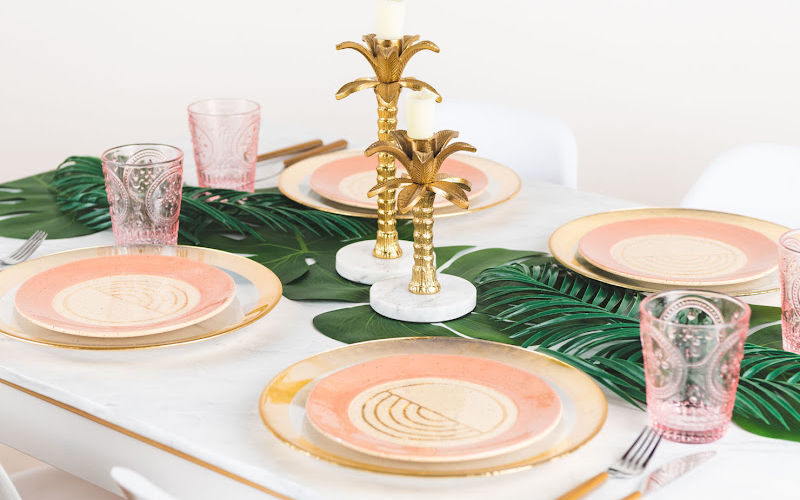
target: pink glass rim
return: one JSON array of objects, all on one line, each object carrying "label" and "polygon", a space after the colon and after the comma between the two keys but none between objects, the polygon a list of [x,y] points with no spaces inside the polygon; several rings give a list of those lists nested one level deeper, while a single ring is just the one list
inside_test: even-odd
[{"label": "pink glass rim", "polygon": [[[800,229],[791,229],[781,235],[779,239],[779,243],[782,249],[791,252],[795,254],[800,255]],[[788,240],[791,239],[797,242],[794,248],[786,245],[786,240]]]},{"label": "pink glass rim", "polygon": [[[260,112],[260,104],[252,100],[235,98],[215,98],[196,101],[188,105],[187,109],[190,114],[197,115],[217,117],[236,116],[251,114]],[[209,105],[212,103],[239,104],[249,106],[248,108],[243,110],[230,112],[215,112],[207,110],[196,109],[204,105]]]},{"label": "pink glass rim", "polygon": [[644,299],[640,304],[640,320],[646,319],[651,323],[662,325],[681,325],[675,322],[658,318],[651,313],[649,309],[650,304],[660,299],[672,296],[684,296],[689,295],[698,296],[705,299],[720,300],[728,302],[741,309],[742,315],[732,320],[710,325],[691,325],[691,329],[715,331],[725,327],[732,327],[744,325],[746,329],[749,324],[751,310],[750,306],[746,303],[738,298],[717,292],[694,290],[688,290],[674,289],[651,294]]},{"label": "pink glass rim", "polygon": [[[102,162],[116,165],[127,168],[151,168],[170,164],[183,159],[184,155],[183,151],[179,148],[170,145],[158,143],[135,143],[133,144],[127,144],[113,147],[106,150],[102,153],[101,158]],[[113,153],[124,148],[132,148],[143,149],[152,147],[163,148],[174,151],[176,155],[161,161],[145,164],[130,164],[126,162],[120,162],[115,160],[109,156]]]}]

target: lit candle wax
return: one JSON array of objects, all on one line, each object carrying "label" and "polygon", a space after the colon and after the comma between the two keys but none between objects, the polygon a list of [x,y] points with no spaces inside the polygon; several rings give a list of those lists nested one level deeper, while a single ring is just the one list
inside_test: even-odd
[{"label": "lit candle wax", "polygon": [[402,39],[403,35],[403,27],[405,15],[405,0],[378,0],[377,24],[376,35],[377,39],[392,40]]},{"label": "lit candle wax", "polygon": [[434,124],[434,107],[436,96],[431,92],[427,90],[409,92],[406,97],[406,112],[407,132],[409,137],[413,139],[427,139],[433,136]]}]

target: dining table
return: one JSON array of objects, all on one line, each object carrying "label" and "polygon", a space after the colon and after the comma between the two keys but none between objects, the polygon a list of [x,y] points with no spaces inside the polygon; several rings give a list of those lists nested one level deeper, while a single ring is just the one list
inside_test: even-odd
[{"label": "dining table", "polygon": [[[336,499],[376,498],[389,499],[553,499],[606,468],[628,447],[647,423],[647,413],[605,390],[608,403],[607,419],[599,433],[582,447],[557,459],[520,471],[467,477],[420,477],[386,474],[349,468],[306,455],[278,439],[263,424],[258,411],[259,396],[266,384],[286,367],[309,356],[345,345],[314,330],[312,317],[343,306],[337,302],[281,300],[267,316],[237,331],[194,343],[151,349],[96,351],[43,346],[0,335],[0,442],[111,491],[117,491],[108,471],[114,465],[133,469],[178,499],[255,499],[259,498]],[[662,442],[648,470],[680,456],[708,449],[718,451],[713,460],[647,498],[787,498],[797,495],[800,464],[800,443],[764,438],[732,425],[723,439],[702,446]],[[469,245],[547,251],[550,233],[569,220],[598,212],[640,206],[632,202],[525,178],[520,192],[507,203],[467,215],[435,220],[436,245]],[[92,246],[113,245],[113,234],[108,230],[82,237],[47,240],[34,256]],[[590,497],[595,500],[620,498],[638,488],[644,476],[628,479],[611,479]],[[19,246],[19,240],[0,237],[0,255]],[[775,293],[748,298],[760,304],[779,305]],[[257,187],[275,186],[275,177],[260,183]],[[191,166],[187,166],[187,182],[192,182]]]}]

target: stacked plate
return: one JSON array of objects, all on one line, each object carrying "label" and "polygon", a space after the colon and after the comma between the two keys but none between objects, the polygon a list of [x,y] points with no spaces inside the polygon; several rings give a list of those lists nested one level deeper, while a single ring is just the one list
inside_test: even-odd
[{"label": "stacked plate", "polygon": [[[376,183],[376,171],[377,157],[364,157],[363,150],[349,150],[313,157],[298,163],[286,169],[279,179],[279,188],[284,195],[297,202],[316,209],[334,213],[364,217],[376,217],[377,198],[368,198],[366,194]],[[437,216],[450,216],[491,207],[512,198],[520,190],[521,180],[511,169],[497,163],[470,155],[456,154],[444,161],[441,171],[467,179],[473,184],[469,194],[470,209],[466,211],[453,206],[443,198],[435,202]],[[398,162],[397,175],[402,175],[406,172]]]},{"label": "stacked plate", "polygon": [[3,272],[0,278],[0,331],[25,340],[64,347],[103,349],[146,347],[174,344],[206,338],[238,328],[265,314],[278,302],[281,292],[280,282],[273,273],[261,265],[229,253],[194,247],[108,247],[78,250],[51,255],[20,264]]},{"label": "stacked plate", "polygon": [[788,228],[765,221],[727,213],[687,209],[637,209],[601,213],[571,221],[554,232],[550,240],[551,253],[563,265],[581,274],[607,283],[643,291],[657,291],[677,287],[714,290],[740,296],[771,292],[778,288],[778,238]]},{"label": "stacked plate", "polygon": [[391,473],[437,476],[483,474],[531,466],[577,448],[590,439],[602,427],[606,412],[606,400],[597,385],[581,372],[552,358],[527,350],[491,342],[446,338],[412,338],[367,342],[326,352],[295,364],[273,379],[261,395],[260,410],[264,422],[277,436],[292,445],[319,458],[356,468]]}]

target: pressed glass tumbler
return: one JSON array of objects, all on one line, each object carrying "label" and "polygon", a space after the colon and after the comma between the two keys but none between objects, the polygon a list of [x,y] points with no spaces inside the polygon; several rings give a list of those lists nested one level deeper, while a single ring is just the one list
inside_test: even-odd
[{"label": "pressed glass tumbler", "polygon": [[111,148],[101,155],[114,237],[117,245],[146,244],[175,245],[177,241],[182,189],[183,152],[176,147],[159,144],[134,144]]},{"label": "pressed glass tumbler", "polygon": [[188,107],[189,121],[199,186],[204,187],[223,188],[250,192],[254,190],[260,117],[260,107],[258,103],[241,99],[212,99],[195,102]]},{"label": "pressed glass tumbler", "polygon": [[783,349],[791,352],[800,353],[800,228],[783,234],[780,239],[779,260],[781,291]]},{"label": "pressed glass tumbler", "polygon": [[713,441],[723,436],[729,425],[735,400],[745,339],[747,335],[750,315],[750,307],[740,300],[720,293],[699,291],[672,290],[651,295],[640,304],[641,322],[640,331],[643,348],[647,406],[651,426],[660,431],[666,439],[686,443],[703,443]]}]

